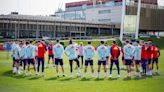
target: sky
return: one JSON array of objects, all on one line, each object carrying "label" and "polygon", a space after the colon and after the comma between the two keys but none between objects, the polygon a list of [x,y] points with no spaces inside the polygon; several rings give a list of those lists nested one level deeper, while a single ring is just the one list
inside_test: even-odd
[{"label": "sky", "polygon": [[[81,1],[83,0],[0,0],[0,14],[10,14],[12,12],[19,12],[19,14],[30,15],[48,15],[55,14],[53,13],[59,9],[57,8],[61,8],[64,9],[65,7],[65,3],[68,2]],[[158,4],[161,6],[164,6],[164,0],[158,0]]]}]

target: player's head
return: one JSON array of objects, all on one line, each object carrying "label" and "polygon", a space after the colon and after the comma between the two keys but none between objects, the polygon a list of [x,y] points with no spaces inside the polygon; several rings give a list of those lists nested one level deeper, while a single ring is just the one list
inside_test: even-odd
[{"label": "player's head", "polygon": [[73,43],[71,39],[69,42],[69,44],[72,44]]},{"label": "player's head", "polygon": [[128,39],[126,42],[126,44],[129,44],[130,43]]},{"label": "player's head", "polygon": [[116,46],[117,42],[115,40],[112,42],[114,46],[115,44]]},{"label": "player's head", "polygon": [[151,46],[152,46],[152,41],[148,41],[148,45]]},{"label": "player's head", "polygon": [[30,42],[26,41],[26,45],[29,45],[29,43]]},{"label": "player's head", "polygon": [[88,41],[88,44],[91,45],[91,41]]},{"label": "player's head", "polygon": [[106,41],[105,43],[106,47],[108,44]]},{"label": "player's head", "polygon": [[59,40],[57,38],[56,43],[59,43]]},{"label": "player's head", "polygon": [[23,46],[23,42],[22,42],[19,44],[21,48]]},{"label": "player's head", "polygon": [[99,42],[102,44],[104,44],[104,41]]},{"label": "player's head", "polygon": [[80,46],[83,46],[83,42],[80,42]]},{"label": "player's head", "polygon": [[122,46],[125,46],[126,44],[124,40],[122,43]]},{"label": "player's head", "polygon": [[31,40],[30,39],[29,44],[32,44],[33,42],[33,40]]}]

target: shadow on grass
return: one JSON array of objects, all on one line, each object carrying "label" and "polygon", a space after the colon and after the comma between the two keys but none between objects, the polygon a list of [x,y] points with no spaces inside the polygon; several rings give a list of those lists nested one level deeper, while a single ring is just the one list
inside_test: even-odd
[{"label": "shadow on grass", "polygon": [[79,80],[81,81],[89,81],[93,78],[83,78],[81,79]]},{"label": "shadow on grass", "polygon": [[96,78],[95,81],[103,81],[105,79],[103,78]]},{"label": "shadow on grass", "polygon": [[28,78],[28,80],[36,80],[42,78],[40,77],[30,77],[32,78]]},{"label": "shadow on grass", "polygon": [[60,79],[57,77],[51,77],[44,80],[48,81]]},{"label": "shadow on grass", "polygon": [[18,79],[25,78],[27,76],[15,74],[12,73],[12,70],[8,70],[10,71],[7,71],[2,74],[3,76],[10,77]]},{"label": "shadow on grass", "polygon": [[141,80],[146,79],[146,77],[134,77],[133,80]]},{"label": "shadow on grass", "polygon": [[73,80],[78,78],[64,78],[59,80],[60,81],[68,81]]},{"label": "shadow on grass", "polygon": [[113,80],[117,80],[119,78],[116,77],[114,78],[109,78],[107,79],[112,81]]}]

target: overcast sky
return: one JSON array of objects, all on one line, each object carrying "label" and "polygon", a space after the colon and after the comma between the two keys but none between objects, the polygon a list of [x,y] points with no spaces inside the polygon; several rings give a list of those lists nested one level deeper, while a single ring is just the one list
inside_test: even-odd
[{"label": "overcast sky", "polygon": [[[0,0],[0,14],[8,14],[14,11],[18,11],[20,14],[35,15],[47,15],[54,14],[55,11],[59,8],[60,8],[64,9],[66,1],[67,2],[80,1],[82,0]],[[158,0],[159,5],[164,6],[164,0]]]}]

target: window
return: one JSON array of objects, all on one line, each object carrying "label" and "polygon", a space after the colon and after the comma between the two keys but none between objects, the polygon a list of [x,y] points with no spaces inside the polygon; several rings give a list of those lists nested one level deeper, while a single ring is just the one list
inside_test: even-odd
[{"label": "window", "polygon": [[110,22],[112,20],[110,19],[100,19],[97,21],[102,22]]},{"label": "window", "polygon": [[101,14],[106,14],[111,13],[111,10],[99,10],[98,13]]}]

